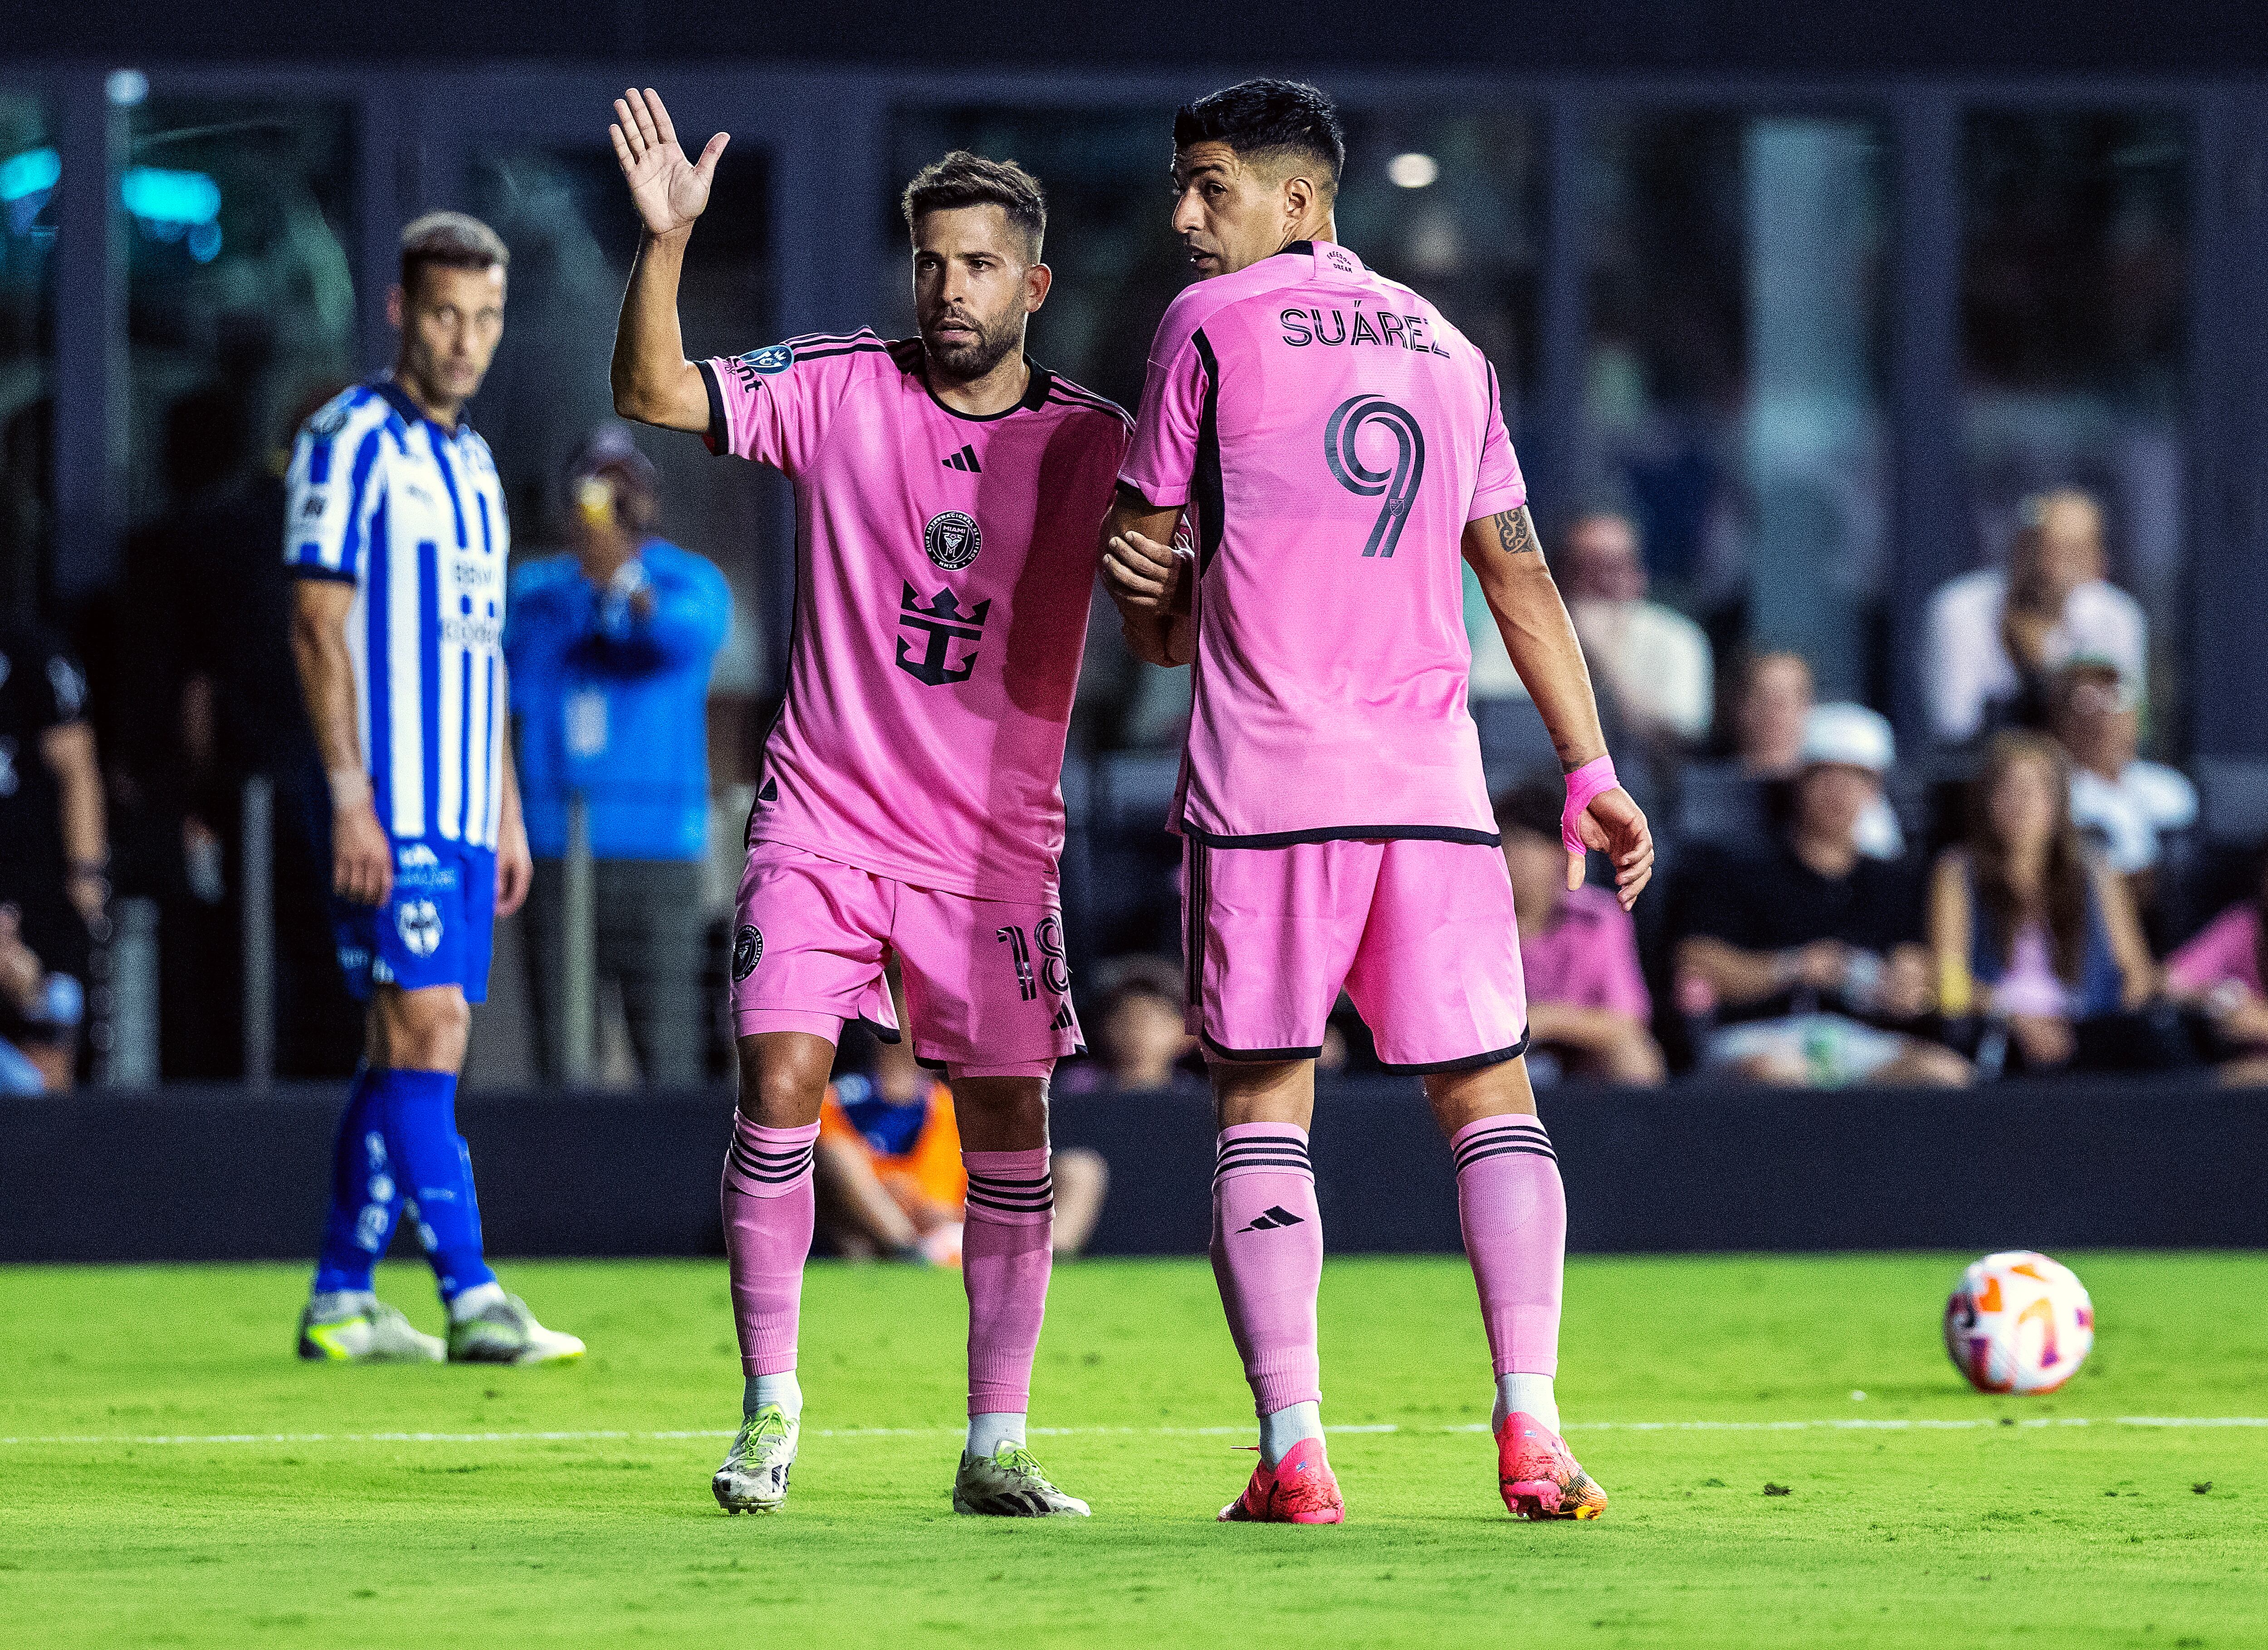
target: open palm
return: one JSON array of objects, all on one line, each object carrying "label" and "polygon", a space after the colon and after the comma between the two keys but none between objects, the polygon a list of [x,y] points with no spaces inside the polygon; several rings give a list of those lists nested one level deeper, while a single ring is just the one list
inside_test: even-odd
[{"label": "open palm", "polygon": [[730,139],[726,133],[712,136],[697,162],[688,162],[658,92],[631,88],[615,101],[615,122],[609,127],[612,142],[636,206],[648,232],[658,236],[687,227],[700,215],[708,203],[717,163]]}]

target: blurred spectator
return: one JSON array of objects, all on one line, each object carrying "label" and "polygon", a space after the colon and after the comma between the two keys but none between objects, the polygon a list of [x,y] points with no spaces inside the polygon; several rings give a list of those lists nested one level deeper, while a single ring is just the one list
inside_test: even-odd
[{"label": "blurred spectator", "polygon": [[[852,1256],[882,1256],[946,1265],[959,1263],[968,1184],[948,1085],[917,1062],[910,1035],[878,1045],[872,1075],[843,1074],[831,1083],[822,1106],[815,1164],[821,1218],[840,1251]],[[1092,1234],[1108,1190],[1108,1168],[1098,1153],[1073,1146],[1052,1152],[1049,1165],[1055,1200],[1052,1246],[1057,1256],[1078,1255]],[[894,968],[889,979],[901,1026],[906,1023],[902,986]]]},{"label": "blurred spectator", "polygon": [[2262,961],[2264,907],[2268,907],[2268,867],[2252,897],[2228,909],[2168,960],[2163,969],[2168,997],[2204,1016],[2210,1028],[2209,1042],[2223,1083],[2242,1086],[2268,1086],[2268,991],[2264,991]]},{"label": "blurred spectator", "polygon": [[539,1066],[546,1081],[559,1080],[564,877],[570,797],[585,798],[594,866],[596,971],[619,982],[630,1042],[647,1084],[690,1085],[703,1079],[702,969],[709,792],[705,702],[711,667],[730,626],[730,588],[716,565],[657,536],[656,474],[623,425],[597,430],[571,460],[566,482],[571,552],[522,564],[513,576],[504,641],[519,737],[523,807],[535,867],[526,924]]},{"label": "blurred spectator", "polygon": [[1970,1077],[1965,1060],[1918,1035],[1931,1005],[1919,891],[1909,866],[1867,858],[1858,847],[1857,829],[1895,759],[1891,730],[1881,716],[1853,704],[1816,707],[1808,719],[1791,829],[1760,851],[1712,855],[1694,874],[1685,936],[1675,947],[1681,1002],[1690,1008],[1714,1008],[1718,1020],[1703,1049],[1707,1065],[1764,1082],[1827,1087],[1857,1082],[1958,1086]]},{"label": "blurred spectator", "polygon": [[[1515,901],[1533,1049],[1571,1074],[1628,1084],[1658,1084],[1665,1075],[1662,1054],[1650,1034],[1651,1005],[1639,963],[1633,923],[1609,889],[1587,885],[1572,892],[1565,888],[1568,860],[1560,836],[1565,785],[1548,776],[1524,783],[1501,798],[1495,810]],[[1530,1071],[1543,1072],[1544,1061],[1535,1060]]]},{"label": "blurred spectator", "polygon": [[1776,650],[1751,655],[1742,667],[1733,710],[1736,760],[1744,774],[1761,780],[1791,777],[1800,765],[1807,721],[1815,701],[1815,681],[1810,665],[1801,654]]},{"label": "blurred spectator", "polygon": [[1149,1091],[1176,1087],[1202,1088],[1204,1079],[1182,1064],[1196,1051],[1197,1039],[1185,1027],[1185,988],[1179,970],[1161,959],[1138,955],[1101,964],[1101,975],[1107,980],[1095,1016],[1097,1059],[1064,1071],[1062,1086],[1065,1094]]},{"label": "blurred spectator", "polygon": [[2046,677],[2060,664],[2080,654],[2110,659],[2139,692],[2146,679],[2146,626],[2141,608],[2131,596],[2107,582],[2101,508],[2088,493],[2066,488],[2028,499],[2007,571],[1989,567],[1958,578],[1940,587],[1930,600],[1923,667],[1934,736],[1946,742],[1962,743],[2009,721],[2035,726],[2044,724]]},{"label": "blurred spectator", "polygon": [[1613,512],[1594,512],[1578,518],[1566,530],[1560,550],[1568,608],[1594,674],[1606,683],[1632,729],[1658,746],[1690,743],[1706,738],[1713,715],[1713,676],[1710,645],[1697,624],[1674,610],[1646,600],[1648,581],[1636,527],[1628,518]]},{"label": "blurred spectator", "polygon": [[2124,881],[2088,852],[2072,821],[2068,765],[2060,747],[2041,735],[2008,731],[1992,738],[1972,791],[1967,843],[1940,857],[1931,895],[1930,936],[1946,1013],[1977,1013],[2005,1027],[2015,1070],[2122,1069],[2180,1063],[2170,1039],[2156,1047],[2157,1028],[2137,1012],[2155,995],[2155,970]]},{"label": "blurred spectator", "polygon": [[19,914],[13,905],[0,905],[0,1097],[70,1090],[73,1084],[77,1034],[83,1017],[84,994],[79,982],[67,976],[48,972],[21,937]]},{"label": "blurred spectator", "polygon": [[[1800,767],[1803,739],[1815,703],[1815,681],[1809,663],[1801,654],[1780,650],[1751,656],[1742,669],[1732,710],[1736,744],[1735,757],[1741,772],[1759,782],[1791,779]],[[1903,829],[1887,797],[1879,794],[1860,818],[1857,838],[1861,852],[1874,858],[1893,860],[1903,858],[1907,850]]]},{"label": "blurred spectator", "polygon": [[85,684],[79,665],[53,639],[34,630],[0,621],[0,900],[18,911],[18,932],[47,973],[65,976],[84,992],[93,946],[107,923],[108,846],[105,802],[92,732],[85,718]]},{"label": "blurred spectator", "polygon": [[[2109,659],[2083,655],[2067,661],[2053,677],[2051,696],[2051,729],[2071,761],[2071,811],[2078,830],[2099,843],[2109,868],[2132,879],[2154,869],[2161,858],[2160,833],[2185,829],[2196,821],[2198,794],[2189,779],[2176,769],[2139,759],[2139,688]],[[2138,896],[2146,904],[2146,890],[2137,888]]]}]

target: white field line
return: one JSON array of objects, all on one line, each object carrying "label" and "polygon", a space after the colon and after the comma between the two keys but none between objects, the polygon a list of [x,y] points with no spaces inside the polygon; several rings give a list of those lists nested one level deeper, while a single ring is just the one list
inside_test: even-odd
[{"label": "white field line", "polygon": [[[0,1436],[0,1446],[145,1445],[210,1446],[247,1445],[659,1441],[731,1439],[732,1429],[684,1429],[659,1431],[600,1430],[567,1431],[306,1433],[144,1435],[84,1434]],[[2081,1428],[2098,1425],[2159,1428],[2268,1428],[2268,1417],[2122,1417],[2103,1418],[2044,1417],[2003,1421],[1999,1418],[1801,1419],[1764,1421],[1572,1422],[1565,1426],[1569,1432],[1722,1432],[1867,1431]],[[1124,1436],[1178,1437],[1242,1436],[1252,1433],[1251,1425],[1197,1427],[1035,1426],[1030,1434],[1046,1437]],[[814,1438],[942,1437],[961,1435],[959,1427],[805,1429]],[[1395,1424],[1332,1425],[1324,1430],[1332,1434],[1486,1433],[1485,1423],[1405,1428]]]}]

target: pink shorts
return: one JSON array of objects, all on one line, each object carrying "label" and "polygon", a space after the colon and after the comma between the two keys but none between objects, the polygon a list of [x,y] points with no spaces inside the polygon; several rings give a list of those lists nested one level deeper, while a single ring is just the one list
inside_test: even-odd
[{"label": "pink shorts", "polygon": [[1329,1015],[1344,987],[1375,1037],[1380,1060],[1392,1069],[1424,1072],[1474,1069],[1519,1057],[1528,1047],[1527,1008],[1512,889],[1500,850],[1490,845],[1420,839],[1325,841],[1264,850],[1185,845],[1189,1027],[1213,1058],[1234,1061],[1292,1061],[1320,1053]]},{"label": "pink shorts", "polygon": [[928,1065],[998,1072],[1080,1052],[1083,1039],[1071,1003],[1060,910],[1055,902],[997,902],[914,887],[776,842],[752,843],[739,891],[730,991],[736,1029],[740,1035],[778,1029],[840,1030],[828,1021],[862,1019],[891,1042],[900,1035],[883,968],[891,956],[900,961],[917,1056]]}]

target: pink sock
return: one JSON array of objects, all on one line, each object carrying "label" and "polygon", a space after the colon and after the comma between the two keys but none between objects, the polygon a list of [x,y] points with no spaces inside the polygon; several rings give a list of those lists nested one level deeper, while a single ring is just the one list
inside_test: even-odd
[{"label": "pink sock", "polygon": [[1213,1264],[1226,1314],[1261,1417],[1297,1403],[1321,1401],[1316,1307],[1323,1243],[1305,1130],[1284,1123],[1230,1125],[1219,1132],[1214,1193]]},{"label": "pink sock", "polygon": [[745,1374],[754,1377],[794,1370],[801,1279],[813,1238],[814,1218],[813,1160],[819,1124],[777,1129],[756,1124],[735,1111],[735,1131],[722,1176],[721,1204],[726,1238],[734,1311]]},{"label": "pink sock", "polygon": [[1556,1375],[1563,1284],[1566,1218],[1564,1189],[1554,1152],[1541,1122],[1528,1114],[1482,1118],[1458,1131],[1450,1142],[1456,1168],[1462,1229],[1476,1280],[1496,1374]]},{"label": "pink sock", "polygon": [[1040,1147],[1020,1151],[961,1153],[969,1182],[962,1239],[962,1270],[969,1307],[968,1362],[970,1415],[1027,1412],[1030,1382],[1051,1270],[1052,1192],[1049,1151]]}]

